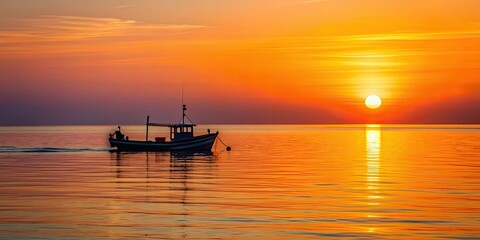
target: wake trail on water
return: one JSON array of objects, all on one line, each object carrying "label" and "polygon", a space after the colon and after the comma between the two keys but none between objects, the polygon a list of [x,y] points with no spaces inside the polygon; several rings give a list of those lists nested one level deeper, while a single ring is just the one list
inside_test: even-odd
[{"label": "wake trail on water", "polygon": [[12,146],[0,146],[0,153],[41,153],[70,152],[74,153],[77,152],[107,152],[113,150],[112,148],[58,148],[50,147],[28,148],[23,148]]}]

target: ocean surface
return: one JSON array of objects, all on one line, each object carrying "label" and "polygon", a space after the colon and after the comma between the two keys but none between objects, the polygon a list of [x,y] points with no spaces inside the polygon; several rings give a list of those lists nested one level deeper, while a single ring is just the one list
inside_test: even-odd
[{"label": "ocean surface", "polygon": [[[220,139],[233,149],[228,153],[224,146],[218,141],[211,155],[172,155],[168,153],[123,153],[111,152],[106,140],[109,132],[113,132],[117,126],[0,127],[0,239],[141,239],[148,238],[171,239],[307,239],[315,238],[362,239],[480,239],[480,125],[210,125],[197,127],[197,134],[220,130]],[[144,126],[125,126],[121,129],[132,139],[144,139]],[[150,132],[150,137],[167,136],[165,130]]]}]

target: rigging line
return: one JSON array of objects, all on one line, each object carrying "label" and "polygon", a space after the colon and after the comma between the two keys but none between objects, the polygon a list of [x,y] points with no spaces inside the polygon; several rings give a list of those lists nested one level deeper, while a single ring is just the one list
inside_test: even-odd
[{"label": "rigging line", "polygon": [[185,117],[189,120],[191,124],[194,124],[192,120],[188,117],[189,116],[185,114]]},{"label": "rigging line", "polygon": [[[185,116],[187,119],[188,120],[189,120],[191,124],[194,124],[192,120],[185,114]],[[180,118],[180,123],[182,123],[183,117],[183,115],[181,119]]]}]

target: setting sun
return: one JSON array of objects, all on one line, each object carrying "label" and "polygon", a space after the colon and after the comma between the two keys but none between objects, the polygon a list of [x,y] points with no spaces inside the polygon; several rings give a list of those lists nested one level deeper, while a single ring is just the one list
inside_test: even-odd
[{"label": "setting sun", "polygon": [[365,105],[370,109],[377,109],[382,105],[382,101],[381,98],[375,95],[369,95],[365,100]]}]

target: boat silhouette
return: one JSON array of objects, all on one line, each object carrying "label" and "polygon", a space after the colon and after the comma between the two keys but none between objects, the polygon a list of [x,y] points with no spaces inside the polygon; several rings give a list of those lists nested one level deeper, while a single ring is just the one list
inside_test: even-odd
[{"label": "boat silhouette", "polygon": [[[170,124],[154,123],[150,122],[149,116],[147,116],[146,131],[146,136],[145,141],[137,140],[129,140],[120,130],[120,126],[117,128],[119,129],[110,135],[108,140],[112,148],[116,148],[119,151],[150,151],[154,152],[171,151],[197,151],[202,152],[207,151],[211,151],[213,145],[219,133],[220,132],[210,133],[209,129],[207,134],[194,136],[194,128],[195,126],[185,113],[186,109],[186,105],[183,105],[182,112],[182,119],[181,123],[175,124]],[[161,127],[168,127],[170,131],[169,141],[164,137],[156,137],[154,141],[149,141],[148,131],[150,126]],[[191,123],[185,123],[185,118],[187,118]]]}]

